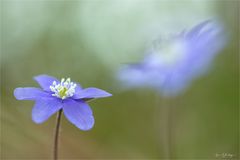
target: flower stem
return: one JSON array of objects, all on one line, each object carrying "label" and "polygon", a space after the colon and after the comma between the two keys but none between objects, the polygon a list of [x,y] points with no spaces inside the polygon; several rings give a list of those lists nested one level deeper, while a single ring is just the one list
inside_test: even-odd
[{"label": "flower stem", "polygon": [[58,141],[59,137],[59,132],[61,119],[62,109],[60,109],[57,115],[56,124],[55,132],[54,139],[54,144],[53,148],[54,146],[53,151],[53,159],[56,160],[58,159],[58,143],[59,139]]},{"label": "flower stem", "polygon": [[[172,158],[172,138],[172,108],[171,103],[172,99],[170,98],[163,97],[158,100],[157,108],[158,108],[157,114],[158,113],[157,117],[161,117],[160,118],[160,119],[158,118],[158,126],[159,124],[160,122],[160,128],[158,127],[158,131],[160,136],[161,136],[159,140],[160,140],[160,144],[162,144],[163,154],[165,159],[167,159],[167,160]],[[160,116],[159,114],[160,112]]]}]

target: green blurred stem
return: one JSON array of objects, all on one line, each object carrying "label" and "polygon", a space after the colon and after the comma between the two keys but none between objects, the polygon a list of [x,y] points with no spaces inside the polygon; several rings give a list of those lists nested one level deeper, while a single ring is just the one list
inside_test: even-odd
[{"label": "green blurred stem", "polygon": [[164,157],[167,159],[171,159],[172,157],[172,122],[172,107],[174,106],[171,106],[172,100],[173,99],[169,98],[164,97],[166,98],[161,98],[160,106],[156,106],[159,107],[160,107],[160,122],[161,124],[160,131],[159,131],[161,135],[161,142],[163,146],[164,152]]},{"label": "green blurred stem", "polygon": [[59,135],[60,123],[61,121],[62,109],[60,109],[57,115],[56,124],[54,139],[54,144],[53,148],[54,146],[53,151],[53,159],[56,160],[58,159],[58,149]]},{"label": "green blurred stem", "polygon": [[171,155],[172,149],[171,150],[172,144],[172,121],[171,123],[172,117],[172,111],[171,100],[168,99],[168,101],[167,99],[168,105],[164,106],[166,110],[166,130],[167,134],[166,132],[167,137],[166,138],[167,144],[166,148],[167,146],[167,158],[171,159],[172,153]]}]

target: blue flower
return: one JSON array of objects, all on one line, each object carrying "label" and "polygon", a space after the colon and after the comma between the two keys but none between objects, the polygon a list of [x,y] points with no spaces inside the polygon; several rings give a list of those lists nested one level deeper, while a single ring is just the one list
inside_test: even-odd
[{"label": "blue flower", "polygon": [[173,96],[178,94],[182,92],[190,83],[194,79],[201,75],[205,72],[216,55],[224,46],[226,42],[226,39],[221,25],[215,22],[211,21],[205,21],[192,28],[191,30],[182,32],[176,35],[170,37],[166,39],[159,40],[155,42],[152,48],[142,61],[136,64],[132,64],[122,67],[119,72],[118,77],[125,86],[130,88],[135,87],[151,87],[158,90],[166,96]]},{"label": "blue flower", "polygon": [[111,94],[103,90],[96,88],[89,88],[83,89],[78,83],[71,82],[70,78],[66,79],[61,79],[61,81],[53,77],[46,75],[40,75],[33,78],[39,83],[42,88],[43,89],[31,87],[21,88],[16,88],[14,91],[14,96],[19,100],[31,100],[35,101],[35,105],[32,111],[32,120],[36,123],[41,123],[45,121],[52,115],[61,109],[62,109],[67,119],[73,124],[77,127],[82,130],[88,130],[92,128],[94,124],[94,119],[92,111],[90,107],[86,102],[86,100],[111,96]]}]

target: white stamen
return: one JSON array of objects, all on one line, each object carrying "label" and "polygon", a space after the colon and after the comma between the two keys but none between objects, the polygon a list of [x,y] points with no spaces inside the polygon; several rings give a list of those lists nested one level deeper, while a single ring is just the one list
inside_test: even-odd
[{"label": "white stamen", "polygon": [[66,79],[62,78],[60,83],[56,84],[58,83],[55,81],[53,81],[52,85],[49,87],[52,92],[53,92],[52,96],[59,97],[57,98],[65,99],[69,97],[72,97],[74,95],[76,86],[78,86],[74,83],[70,81],[72,80],[69,78]]}]

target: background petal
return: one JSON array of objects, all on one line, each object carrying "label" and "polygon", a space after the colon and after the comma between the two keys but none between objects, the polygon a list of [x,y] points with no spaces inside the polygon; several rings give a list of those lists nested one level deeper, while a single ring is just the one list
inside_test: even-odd
[{"label": "background petal", "polygon": [[51,84],[52,86],[53,81],[59,82],[59,80],[54,77],[46,75],[37,75],[39,76],[35,76],[34,79],[35,80],[36,80],[41,87],[46,91],[51,91],[49,87],[50,87]]},{"label": "background petal", "polygon": [[43,99],[37,100],[34,107],[32,111],[32,120],[36,123],[41,123],[45,121],[52,115],[62,108],[62,105],[61,100],[54,98],[50,98],[52,99]]},{"label": "background petal", "polygon": [[77,127],[82,130],[88,130],[92,128],[94,124],[94,119],[91,108],[88,105],[88,104],[82,101],[77,101],[70,99],[65,101],[64,100],[63,107],[64,113],[67,119]]},{"label": "background petal", "polygon": [[14,95],[17,100],[35,100],[41,98],[47,97],[51,95],[50,94],[38,88],[30,87],[27,87],[23,88],[16,88],[14,91]]},{"label": "background petal", "polygon": [[90,98],[98,98],[111,96],[113,95],[103,90],[96,88],[91,87],[89,88],[88,88],[80,90],[78,92],[77,91],[73,97],[75,99]]}]

